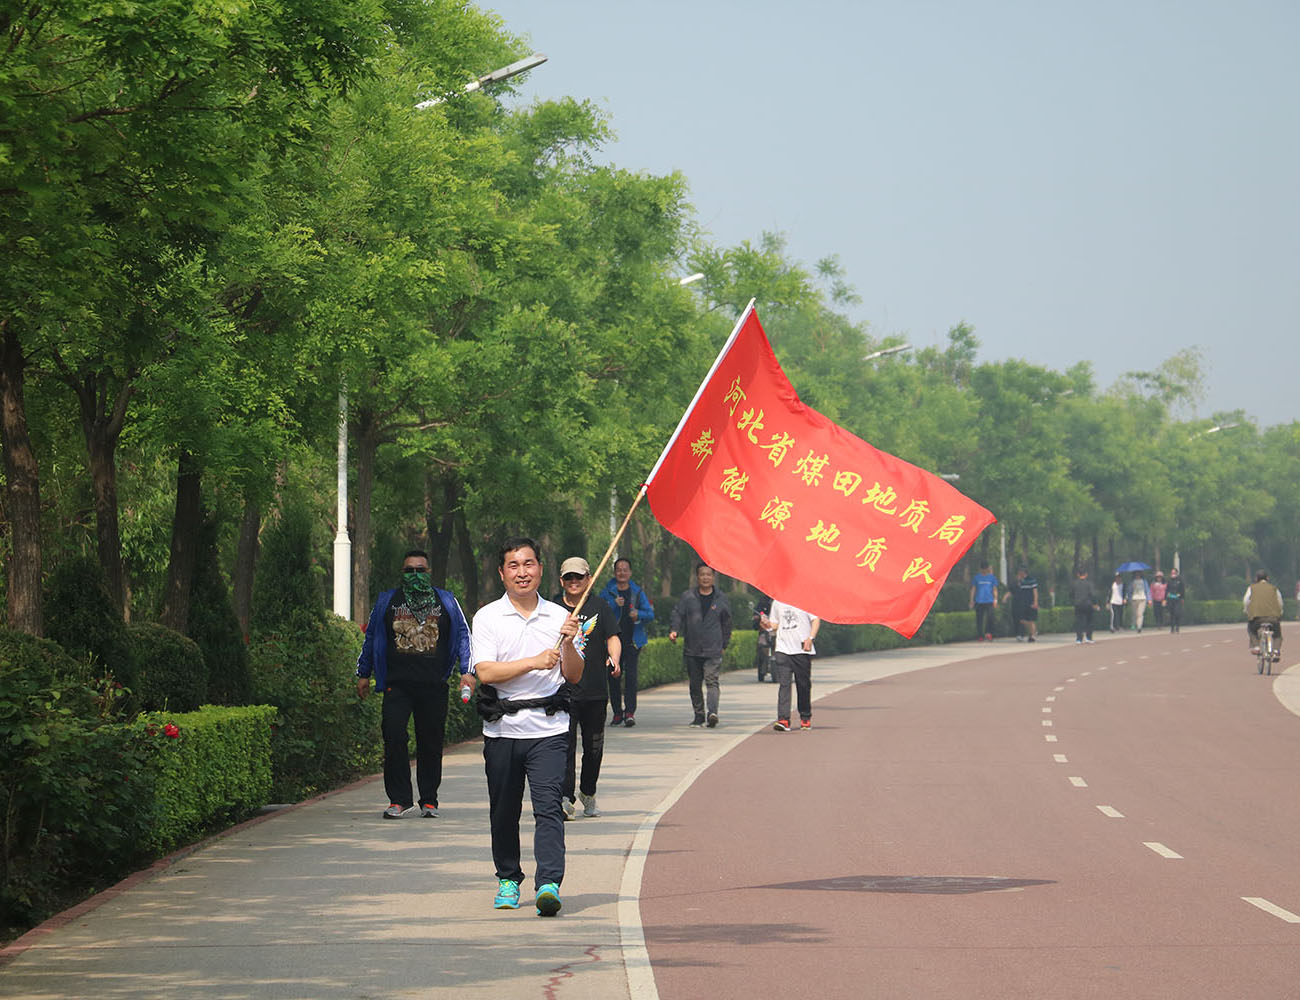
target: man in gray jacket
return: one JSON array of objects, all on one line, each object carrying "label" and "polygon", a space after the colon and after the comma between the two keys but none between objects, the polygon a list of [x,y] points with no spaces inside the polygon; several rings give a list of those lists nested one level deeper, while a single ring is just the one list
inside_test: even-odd
[{"label": "man in gray jacket", "polygon": [[680,633],[684,641],[684,657],[694,714],[692,726],[714,727],[718,724],[719,678],[722,657],[731,637],[732,625],[731,610],[726,596],[714,588],[714,570],[702,561],[696,566],[697,587],[684,592],[672,612],[669,639],[675,643]]}]

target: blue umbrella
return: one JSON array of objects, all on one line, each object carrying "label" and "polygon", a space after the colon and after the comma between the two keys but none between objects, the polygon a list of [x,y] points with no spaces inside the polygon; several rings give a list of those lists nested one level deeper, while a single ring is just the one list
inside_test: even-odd
[{"label": "blue umbrella", "polygon": [[1117,568],[1116,572],[1121,573],[1141,570],[1145,571],[1151,568],[1148,564],[1136,561],[1130,561],[1122,564]]}]

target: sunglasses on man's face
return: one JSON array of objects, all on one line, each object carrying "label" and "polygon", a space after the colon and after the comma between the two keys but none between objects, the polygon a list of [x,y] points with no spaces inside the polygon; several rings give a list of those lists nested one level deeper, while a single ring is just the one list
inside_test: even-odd
[{"label": "sunglasses on man's face", "polygon": [[586,574],[577,574],[571,573],[562,576],[562,581],[568,583],[585,580],[586,578]]}]

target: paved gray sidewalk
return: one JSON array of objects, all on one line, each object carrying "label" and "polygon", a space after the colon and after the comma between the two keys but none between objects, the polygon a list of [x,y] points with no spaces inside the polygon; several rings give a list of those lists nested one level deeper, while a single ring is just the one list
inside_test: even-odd
[{"label": "paved gray sidewalk", "polygon": [[[221,998],[495,997],[654,997],[641,948],[636,895],[654,821],[698,771],[774,720],[776,687],[745,671],[723,675],[718,729],[690,729],[691,707],[682,683],[641,693],[634,730],[609,730],[598,798],[604,816],[566,824],[568,858],[561,916],[541,920],[531,905],[531,813],[524,807],[525,905],[513,912],[490,908],[495,885],[489,847],[487,806],[480,747],[470,743],[447,752],[439,819],[382,820],[383,784],[375,779],[278,814],[211,842],[63,925],[20,939],[21,952],[0,969],[0,996],[20,998],[150,997]],[[971,643],[821,659],[814,663],[814,699],[859,682],[993,654],[1041,651],[1073,640],[1052,635],[1033,645],[1002,641],[989,645]]]}]

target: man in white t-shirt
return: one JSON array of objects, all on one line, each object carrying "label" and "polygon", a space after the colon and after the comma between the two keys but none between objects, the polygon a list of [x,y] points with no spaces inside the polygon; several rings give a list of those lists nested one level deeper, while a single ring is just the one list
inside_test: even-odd
[{"label": "man in white t-shirt", "polygon": [[775,633],[774,675],[778,685],[777,719],[772,728],[778,731],[790,731],[790,685],[793,678],[797,694],[797,706],[800,718],[800,730],[811,730],[811,658],[815,653],[813,642],[820,628],[820,619],[802,610],[775,599],[768,613],[760,618],[760,626]]},{"label": "man in white t-shirt", "polygon": [[538,595],[543,570],[536,541],[520,536],[508,540],[501,546],[499,570],[506,594],[473,615],[471,663],[479,680],[479,712],[483,716],[484,756],[489,795],[492,850],[498,884],[494,908],[518,909],[524,876],[521,866],[519,824],[526,778],[535,819],[534,850],[537,913],[541,916],[554,916],[561,908],[559,893],[565,866],[564,822],[561,802],[566,763],[569,716],[563,681],[577,682],[583,673],[583,654],[572,645],[579,623],[566,610]]}]

